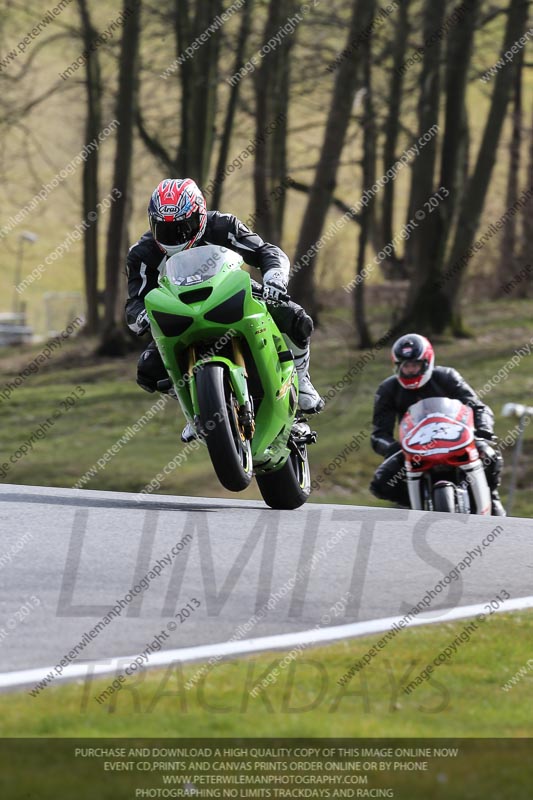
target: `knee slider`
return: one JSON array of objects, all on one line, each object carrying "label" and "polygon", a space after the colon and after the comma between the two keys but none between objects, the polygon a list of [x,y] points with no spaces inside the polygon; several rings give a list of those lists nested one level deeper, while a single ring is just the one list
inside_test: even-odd
[{"label": "knee slider", "polygon": [[303,308],[301,308],[295,313],[292,324],[291,338],[301,347],[306,347],[308,343],[309,338],[313,332],[314,326],[312,318],[307,314]]},{"label": "knee slider", "polygon": [[369,490],[373,495],[379,499],[383,499],[381,495],[379,484],[374,480],[372,480],[369,486]]},{"label": "knee slider", "polygon": [[150,347],[142,353],[139,359],[137,367],[137,384],[150,393],[156,392],[158,381],[168,378],[168,376],[158,351],[152,347]]},{"label": "knee slider", "polygon": [[138,376],[136,381],[138,386],[144,390],[150,393],[154,393],[156,389],[155,388],[154,386],[148,384],[147,380],[145,376]]}]

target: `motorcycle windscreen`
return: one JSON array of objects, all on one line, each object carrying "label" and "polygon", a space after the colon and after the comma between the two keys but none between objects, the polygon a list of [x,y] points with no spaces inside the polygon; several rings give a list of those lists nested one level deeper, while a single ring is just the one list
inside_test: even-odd
[{"label": "motorcycle windscreen", "polygon": [[240,269],[243,263],[242,258],[236,253],[221,246],[205,245],[181,252],[172,256],[167,260],[160,277],[166,276],[172,284],[179,286],[187,286],[199,284],[210,279],[220,272],[224,266],[234,269]]},{"label": "motorcycle windscreen", "polygon": [[474,441],[474,422],[472,409],[457,400],[446,398],[429,398],[418,402],[408,409],[400,424],[400,440],[403,448],[407,453],[420,456],[438,455],[463,450]]}]

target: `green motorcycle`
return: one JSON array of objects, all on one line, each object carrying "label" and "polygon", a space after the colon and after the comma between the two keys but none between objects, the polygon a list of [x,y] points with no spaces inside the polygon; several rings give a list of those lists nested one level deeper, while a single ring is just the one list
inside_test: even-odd
[{"label": "green motorcycle", "polygon": [[307,445],[316,441],[316,435],[297,409],[298,381],[292,353],[262,300],[254,295],[249,274],[242,269],[243,261],[239,255],[223,247],[206,245],[181,252],[167,259],[157,288],[146,294],[145,305],[151,324],[151,331],[185,416],[205,442],[217,477],[225,488],[231,491],[243,491],[255,475],[263,500],[274,509],[294,509],[306,502],[311,490]]}]

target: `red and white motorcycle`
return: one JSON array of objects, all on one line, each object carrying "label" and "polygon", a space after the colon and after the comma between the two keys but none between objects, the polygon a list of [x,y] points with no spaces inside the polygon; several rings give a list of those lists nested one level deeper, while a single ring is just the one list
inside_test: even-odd
[{"label": "red and white motorcycle", "polygon": [[491,495],[479,451],[475,444],[473,411],[458,400],[438,397],[422,400],[411,406],[401,420],[399,438],[405,457],[407,483],[411,507],[415,509],[468,514],[491,515]]}]

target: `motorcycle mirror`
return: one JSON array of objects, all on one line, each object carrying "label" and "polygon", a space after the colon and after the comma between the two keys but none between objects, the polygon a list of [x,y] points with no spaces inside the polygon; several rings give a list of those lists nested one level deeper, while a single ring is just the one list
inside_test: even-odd
[{"label": "motorcycle mirror", "polygon": [[523,404],[511,403],[506,403],[502,409],[502,415],[506,417],[514,416],[519,417],[526,415],[533,415],[533,407],[524,406]]}]

